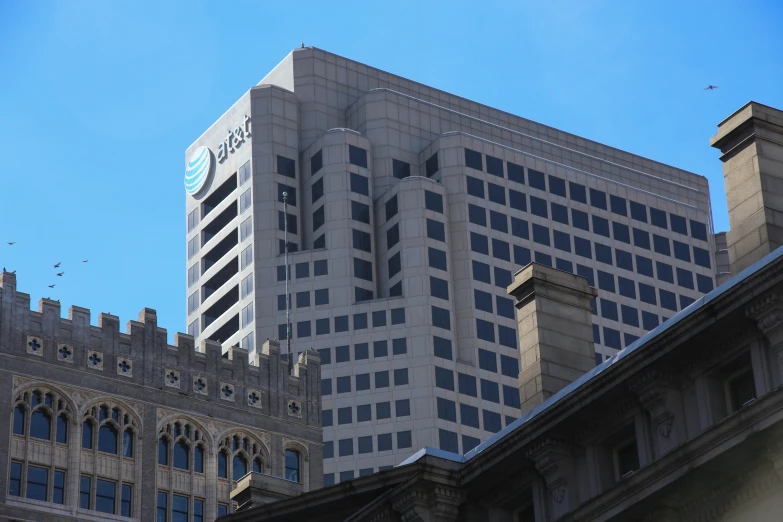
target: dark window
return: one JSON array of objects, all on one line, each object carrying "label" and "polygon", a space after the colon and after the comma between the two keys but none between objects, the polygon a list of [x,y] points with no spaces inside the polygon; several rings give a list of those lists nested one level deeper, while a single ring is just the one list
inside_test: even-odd
[{"label": "dark window", "polygon": [[278,155],[277,156],[277,171],[278,173],[291,178],[295,178],[296,176],[295,160],[291,159]]},{"label": "dark window", "polygon": [[690,219],[690,230],[692,238],[698,239],[703,241],[707,241],[707,230],[706,225],[700,222]]},{"label": "dark window", "polygon": [[[474,397],[477,397],[477,390],[476,377],[462,373],[458,373],[458,377],[459,393],[467,395]],[[451,389],[453,392],[453,387]]]},{"label": "dark window", "polygon": [[623,224],[615,222],[612,222],[613,236],[615,240],[629,244],[630,244],[630,232],[629,227]]},{"label": "dark window", "polygon": [[328,318],[323,318],[321,319],[316,319],[315,324],[316,322],[316,335],[325,335],[330,333],[330,323]]},{"label": "dark window", "polygon": [[389,387],[389,371],[379,371],[375,373],[375,388],[384,388]]},{"label": "dark window", "polygon": [[636,220],[647,223],[647,210],[645,205],[633,201],[629,201],[630,205],[631,217]]},{"label": "dark window", "polygon": [[[358,453],[360,454],[373,453],[373,439],[372,434],[368,436],[362,436],[358,437]],[[341,475],[340,482],[344,481]]]},{"label": "dark window", "polygon": [[392,165],[393,169],[393,175],[395,178],[402,179],[406,178],[410,176],[410,164],[393,158]]},{"label": "dark window", "polygon": [[618,276],[618,286],[620,295],[631,298],[632,299],[636,299],[635,285],[634,281],[620,276]]},{"label": "dark window", "polygon": [[492,240],[493,256],[494,257],[501,260],[510,261],[510,249],[509,244],[505,241],[493,238]]},{"label": "dark window", "polygon": [[[334,318],[334,331],[337,333],[341,332],[348,331],[349,328],[348,323],[348,315],[344,316],[338,316]],[[336,361],[339,362],[341,361]]]},{"label": "dark window", "polygon": [[569,234],[555,230],[553,230],[553,234],[554,244],[555,248],[567,252],[571,252],[571,239]]},{"label": "dark window", "polygon": [[499,296],[496,296],[497,311],[497,315],[508,318],[513,319],[515,318],[514,311],[514,302],[512,299]]},{"label": "dark window", "polygon": [[349,145],[349,162],[360,167],[367,168],[367,150],[351,145]]},{"label": "dark window", "polygon": [[586,239],[574,236],[574,250],[577,255],[587,258],[592,259],[592,250],[590,241]]},{"label": "dark window", "polygon": [[373,327],[380,327],[386,325],[386,310],[381,310],[372,312],[372,323]]},{"label": "dark window", "polygon": [[450,314],[448,310],[433,306],[432,307],[432,322],[433,326],[445,329],[446,330],[450,330]]},{"label": "dark window", "polygon": [[470,176],[466,176],[467,182],[467,194],[484,199],[484,182],[477,178]]},{"label": "dark window", "polygon": [[473,278],[474,280],[486,283],[491,284],[490,268],[489,265],[473,260],[472,265]]},{"label": "dark window", "polygon": [[595,249],[595,258],[600,262],[611,265],[613,264],[611,248],[605,245],[596,242],[594,245]]},{"label": "dark window", "polygon": [[354,448],[353,447],[353,439],[340,439],[338,442],[338,452],[339,456],[349,456],[353,455]]},{"label": "dark window", "polygon": [[510,407],[519,408],[521,407],[520,399],[520,392],[518,388],[505,385],[503,385],[503,404]]},{"label": "dark window", "polygon": [[314,203],[323,196],[324,191],[323,184],[323,178],[320,178],[319,180],[312,184],[312,202]]},{"label": "dark window", "polygon": [[[497,373],[497,357],[495,353],[490,351],[479,348],[478,351],[479,368],[485,370]],[[488,323],[491,327],[492,327],[492,323]]]},{"label": "dark window", "polygon": [[694,289],[693,273],[687,270],[677,267],[676,270],[677,282],[678,286],[690,289]]},{"label": "dark window", "polygon": [[480,440],[477,438],[462,434],[463,453],[467,453],[476,447],[480,444]]},{"label": "dark window", "polygon": [[173,444],[173,465],[175,468],[187,470],[189,469],[189,447],[186,442],[182,440],[179,440]]},{"label": "dark window", "polygon": [[[296,292],[296,304],[297,308],[310,307],[310,294],[309,290],[304,292]],[[281,296],[278,296],[278,302],[280,297],[283,297],[283,302],[285,299],[285,295]],[[285,309],[285,305],[283,303],[283,309]]]},{"label": "dark window", "polygon": [[516,349],[517,347],[517,333],[515,329],[499,325],[498,324],[498,342],[503,346]]},{"label": "dark window", "polygon": [[[335,348],[335,359],[336,363],[346,362],[350,361],[350,351],[349,346],[339,346]],[[347,316],[343,316],[346,318],[347,322]]]},{"label": "dark window", "polygon": [[362,195],[369,196],[369,181],[367,177],[359,175],[360,174],[350,173],[350,179],[351,191]]},{"label": "dark window", "polygon": [[471,250],[478,253],[489,255],[489,249],[488,238],[485,236],[474,232],[470,232],[470,238]]},{"label": "dark window", "polygon": [[[354,345],[354,360],[365,360],[369,359],[369,343],[359,343]],[[366,329],[367,324],[366,321],[366,312],[361,314],[354,314],[354,319],[355,329]],[[362,321],[364,322],[357,326],[357,321]]]},{"label": "dark window", "polygon": [[654,277],[653,272],[653,264],[651,259],[642,256],[636,255],[636,261],[637,273],[643,275],[650,277]]},{"label": "dark window", "polygon": [[454,391],[454,384],[453,371],[442,368],[435,366],[435,383],[437,388],[445,389],[450,391]]},{"label": "dark window", "polygon": [[439,429],[439,449],[453,453],[459,453],[458,440],[457,433],[442,429]]},{"label": "dark window", "polygon": [[513,217],[511,217],[511,232],[513,236],[525,239],[529,239],[529,230],[528,221],[524,220]]},{"label": "dark window", "polygon": [[323,305],[329,303],[329,296],[328,289],[319,289],[315,291],[315,305]]},{"label": "dark window", "polygon": [[514,262],[518,265],[523,267],[528,265],[531,261],[531,253],[529,249],[516,245],[513,246],[514,254]]},{"label": "dark window", "polygon": [[518,378],[519,374],[519,360],[515,357],[511,357],[500,354],[501,368],[501,373],[506,376],[514,378]]},{"label": "dark window", "polygon": [[[98,435],[98,450],[102,452],[113,454],[117,454],[118,438],[118,433],[113,424],[105,424],[100,427]],[[32,436],[32,429],[31,434]]]},{"label": "dark window", "polygon": [[464,404],[460,404],[460,420],[462,425],[478,428],[480,428],[479,421],[478,408],[468,405]]},{"label": "dark window", "polygon": [[352,219],[364,223],[370,224],[370,210],[368,205],[351,200]]},{"label": "dark window", "polygon": [[325,427],[329,427],[333,425],[333,410],[329,409],[330,410],[323,410],[322,413],[322,426]]},{"label": "dark window", "polygon": [[613,301],[601,298],[600,301],[601,317],[612,320],[617,321],[619,320],[618,312],[617,307],[617,303]]},{"label": "dark window", "polygon": [[594,270],[590,267],[585,266],[583,265],[577,264],[576,269],[577,267],[577,275],[584,277],[588,280],[588,284],[594,287],[595,285]]},{"label": "dark window", "polygon": [[635,228],[633,228],[633,240],[634,246],[645,249],[650,250],[650,237],[648,232]]},{"label": "dark window", "polygon": [[590,189],[590,203],[593,207],[605,210],[607,210],[607,206],[606,195],[604,192],[591,188]]},{"label": "dark window", "polygon": [[[349,424],[353,423],[352,408],[350,407],[345,407],[343,408],[338,408],[338,425]],[[358,388],[358,376],[357,377],[357,390]],[[363,375],[369,377],[367,373]],[[363,389],[369,389],[369,385],[368,387]]]},{"label": "dark window", "polygon": [[622,348],[621,343],[620,336],[620,332],[611,328],[603,327],[604,345],[610,348],[618,350]]},{"label": "dark window", "polygon": [[540,198],[534,196],[530,196],[530,210],[532,214],[544,218],[548,218],[547,202]]},{"label": "dark window", "polygon": [[[399,222],[388,229],[386,233],[387,249],[390,249],[398,243],[400,238],[399,231]],[[369,233],[368,236],[368,245],[369,243]]]},{"label": "dark window", "polygon": [[650,216],[652,225],[665,229],[668,229],[668,223],[667,221],[666,212],[650,207]]},{"label": "dark window", "polygon": [[508,179],[515,182],[523,184],[525,183],[524,170],[523,166],[518,165],[510,162],[507,162]]},{"label": "dark window", "polygon": [[378,451],[388,451],[392,450],[392,436],[389,432],[389,434],[379,434],[377,437],[377,443]]},{"label": "dark window", "polygon": [[28,465],[27,468],[26,496],[28,498],[43,501],[47,501],[48,480],[48,468],[38,467],[39,466]]},{"label": "dark window", "polygon": [[682,309],[686,308],[696,301],[692,298],[684,295],[680,295],[679,297],[680,301],[680,308]]},{"label": "dark window", "polygon": [[50,440],[51,434],[51,422],[52,420],[49,414],[44,410],[39,409],[33,412],[31,416],[30,437],[46,440]]},{"label": "dark window", "polygon": [[486,211],[484,208],[472,204],[468,204],[468,216],[470,222],[482,226],[487,226]]},{"label": "dark window", "polygon": [[609,225],[609,221],[601,217],[593,215],[592,220],[593,229],[594,233],[610,238]]},{"label": "dark window", "polygon": [[322,150],[318,150],[310,159],[311,176],[318,172],[322,168],[323,164],[322,154]]},{"label": "dark window", "polygon": [[643,302],[654,305],[657,305],[656,293],[654,287],[643,283],[639,283],[639,299]]},{"label": "dark window", "polygon": [[398,338],[392,340],[392,355],[402,355],[407,353],[407,342],[406,338]]},{"label": "dark window", "polygon": [[573,263],[564,259],[556,258],[555,261],[555,267],[559,270],[568,272],[573,274]]},{"label": "dark window", "polygon": [[298,234],[297,219],[296,215],[290,214],[286,215],[281,211],[278,212],[279,220],[279,230],[284,230],[287,223],[288,232],[294,234]]},{"label": "dark window", "polygon": [[502,205],[506,205],[505,188],[490,182],[487,183],[488,189],[488,197],[491,202],[497,203]]},{"label": "dark window", "polygon": [[504,177],[503,166],[503,162],[501,159],[486,155],[486,159],[487,173],[500,177]]},{"label": "dark window", "polygon": [[549,189],[550,193],[554,194],[559,196],[566,197],[566,187],[565,180],[551,175],[548,176],[549,184]]},{"label": "dark window", "polygon": [[480,290],[474,289],[474,301],[476,309],[488,312],[493,314],[492,294],[485,292]]},{"label": "dark window", "polygon": [[[536,263],[542,264],[546,266],[552,267],[552,258],[550,255],[535,251],[534,254],[534,258]],[[497,280],[496,283],[497,285]]]},{"label": "dark window", "polygon": [[548,246],[550,245],[550,239],[549,228],[533,223],[532,227],[533,235],[533,241],[540,244]]},{"label": "dark window", "polygon": [[569,224],[568,215],[568,210],[565,206],[555,203],[550,203],[551,211],[552,215],[552,219],[557,222],[568,225]]},{"label": "dark window", "polygon": [[447,270],[446,253],[443,251],[430,247],[428,247],[428,256],[429,266],[435,268],[445,271]]},{"label": "dark window", "polygon": [[649,331],[655,328],[659,325],[659,319],[657,315],[646,311],[642,311],[642,328]]},{"label": "dark window", "polygon": [[318,260],[314,262],[314,276],[328,275],[328,266],[326,260]]},{"label": "dark window", "polygon": [[630,271],[633,271],[633,263],[632,254],[628,252],[619,249],[615,249],[615,258],[616,266],[619,268]]},{"label": "dark window", "polygon": [[634,308],[626,305],[621,305],[621,313],[622,321],[624,324],[636,327],[639,327],[638,311]]},{"label": "dark window", "polygon": [[545,180],[545,176],[542,172],[532,169],[528,169],[528,181],[530,186],[537,189],[544,191],[546,190]]},{"label": "dark window", "polygon": [[486,410],[483,410],[483,414],[484,430],[494,433],[498,432],[501,428],[501,419],[500,414]]},{"label": "dark window", "polygon": [[297,322],[297,338],[303,338],[311,336],[311,321],[303,321],[301,322]]},{"label": "dark window", "polygon": [[481,398],[488,401],[498,403],[500,402],[499,394],[499,390],[498,383],[484,379],[480,379],[481,389]]},{"label": "dark window", "polygon": [[14,409],[13,432],[14,434],[23,435],[25,434],[25,421],[26,415],[24,407],[20,406],[16,406]]},{"label": "dark window", "polygon": [[495,285],[504,289],[511,285],[513,279],[510,271],[498,267],[494,267]]},{"label": "dark window", "polygon": [[384,357],[388,356],[388,344],[386,340],[381,340],[379,341],[374,341],[373,346],[373,356],[376,358]]},{"label": "dark window", "polygon": [[228,478],[228,457],[227,453],[223,451],[219,451],[218,456],[218,477],[223,478]]},{"label": "dark window", "polygon": [[685,218],[674,214],[670,214],[670,218],[671,230],[680,234],[684,235],[688,235],[687,223]]},{"label": "dark window", "polygon": [[431,178],[439,169],[439,165],[437,152],[426,161],[425,166],[426,174],[427,178]]},{"label": "dark window", "polygon": [[425,190],[425,208],[432,211],[443,213],[443,197],[439,194],[429,191]]},{"label": "dark window", "polygon": [[295,266],[295,274],[297,279],[304,278],[309,278],[309,263],[305,262],[306,263],[297,263]]},{"label": "dark window", "polygon": [[506,215],[502,213],[490,210],[490,225],[492,229],[500,232],[507,233],[508,231],[508,220]]},{"label": "dark window", "polygon": [[397,308],[395,309],[391,309],[391,325],[401,324],[405,324],[405,308]]},{"label": "dark window", "polygon": [[[333,441],[325,441],[323,444],[323,448],[322,455],[324,459],[329,459],[334,458],[334,445]],[[331,426],[331,424],[328,425]]]},{"label": "dark window", "polygon": [[587,204],[586,187],[583,185],[572,182],[569,182],[569,187],[570,199],[579,202]]},{"label": "dark window", "polygon": [[325,205],[323,205],[317,209],[313,213],[313,231],[314,231],[321,227],[325,222],[325,218],[324,209]]},{"label": "dark window", "polygon": [[615,282],[613,274],[599,270],[597,271],[598,281],[598,285],[599,289],[607,291],[614,293],[616,291],[615,286]]},{"label": "dark window", "polygon": [[673,267],[668,264],[660,262],[656,262],[656,268],[658,279],[662,281],[668,282],[673,284],[674,282]]},{"label": "dark window", "polygon": [[623,198],[614,195],[610,195],[610,201],[611,211],[616,214],[624,216],[627,216],[627,206],[625,198]]},{"label": "dark window", "polygon": [[357,405],[356,409],[357,417],[357,422],[364,422],[372,420],[372,408],[370,404],[364,405]]},{"label": "dark window", "polygon": [[443,223],[430,219],[426,219],[427,229],[427,237],[432,239],[445,242],[445,227]]},{"label": "dark window", "polygon": [[670,256],[671,254],[669,239],[665,237],[655,234],[653,234],[653,247],[655,252],[659,254]]},{"label": "dark window", "polygon": [[[115,512],[116,483],[112,481],[97,479],[96,484],[95,507],[96,511],[112,514],[116,513]],[[176,499],[185,497],[179,497],[175,494],[174,515],[174,520],[180,520],[177,516],[176,510],[177,506]],[[187,502],[184,507],[187,511]]]},{"label": "dark window", "polygon": [[447,339],[437,336],[433,336],[433,340],[434,354],[436,357],[443,358],[449,360],[453,360],[452,349],[452,345],[451,340]]},{"label": "dark window", "polygon": [[456,413],[456,403],[453,401],[438,397],[436,400],[437,408],[437,414],[438,418],[444,420],[452,422],[457,422]]},{"label": "dark window", "polygon": [[483,171],[483,167],[482,154],[479,152],[465,148],[465,163],[467,167],[471,168],[476,170]]},{"label": "dark window", "polygon": [[660,303],[662,307],[673,311],[677,311],[676,297],[674,293],[661,289],[659,289],[659,295]]},{"label": "dark window", "polygon": [[430,277],[430,294],[434,297],[446,300],[448,301],[449,299],[448,285],[447,281],[431,276]]},{"label": "dark window", "polygon": [[527,208],[526,197],[524,193],[511,189],[509,189],[509,206],[514,209],[527,212]]},{"label": "dark window", "polygon": [[336,387],[337,393],[351,393],[351,380],[350,376],[345,376],[343,377],[336,377]]},{"label": "dark window", "polygon": [[332,380],[330,379],[322,379],[321,384],[321,391],[322,395],[331,395],[332,391]]},{"label": "dark window", "polygon": [[696,247],[693,247],[694,261],[695,264],[709,269],[711,266],[709,253],[707,250]]},{"label": "dark window", "polygon": [[354,258],[354,276],[361,279],[369,281],[373,281],[372,267],[372,263],[358,258]]},{"label": "dark window", "polygon": [[367,252],[372,252],[371,243],[371,237],[369,233],[353,229],[352,233],[353,243],[353,248],[355,248]]},{"label": "dark window", "polygon": [[283,184],[279,183],[277,184],[278,190],[278,201],[283,204],[283,192],[287,192],[288,196],[287,198],[287,202],[289,205],[296,206],[296,188]]},{"label": "dark window", "polygon": [[702,293],[707,293],[712,291],[714,287],[713,279],[711,277],[702,275],[697,273],[696,278],[698,291]]}]

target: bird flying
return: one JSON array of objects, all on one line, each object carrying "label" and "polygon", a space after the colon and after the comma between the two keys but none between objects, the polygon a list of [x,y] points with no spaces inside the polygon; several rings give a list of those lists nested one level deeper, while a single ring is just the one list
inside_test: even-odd
[{"label": "bird flying", "polygon": [[62,274],[66,273],[63,271],[56,274],[56,275],[60,277],[64,275]]},{"label": "bird flying", "polygon": [[55,269],[56,268],[59,268],[61,264],[61,262],[57,262],[57,263],[53,265]]},{"label": "bird flying", "polygon": [[55,284],[51,284],[53,285],[48,285],[49,288],[54,288],[55,286]]},{"label": "bird flying", "polygon": [[719,88],[718,86],[713,85],[709,85],[703,90],[713,90]]},{"label": "bird flying", "polygon": [[86,259],[81,262],[86,263],[89,261]]},{"label": "bird flying", "polygon": [[9,244],[7,245],[13,245],[17,242],[13,241],[11,241],[7,243]]}]

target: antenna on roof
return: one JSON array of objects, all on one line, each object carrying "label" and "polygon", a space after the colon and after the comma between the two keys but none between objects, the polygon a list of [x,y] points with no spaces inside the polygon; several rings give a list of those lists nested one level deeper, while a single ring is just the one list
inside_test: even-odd
[{"label": "antenna on roof", "polygon": [[285,265],[285,274],[286,314],[286,334],[287,348],[286,352],[288,368],[290,373],[292,364],[291,357],[291,348],[290,344],[291,334],[290,309],[289,279],[290,273],[288,259],[288,251],[287,228],[288,221],[287,204],[288,193],[284,191],[282,194],[284,206],[284,243]]}]

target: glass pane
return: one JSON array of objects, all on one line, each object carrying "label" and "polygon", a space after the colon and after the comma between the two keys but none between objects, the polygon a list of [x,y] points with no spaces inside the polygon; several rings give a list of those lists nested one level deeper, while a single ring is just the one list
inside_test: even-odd
[{"label": "glass pane", "polygon": [[162,438],[158,440],[158,464],[163,465],[168,465],[168,445],[166,439]]},{"label": "glass pane", "polygon": [[56,504],[64,504],[65,473],[62,471],[55,471],[54,475],[53,502]]},{"label": "glass pane", "polygon": [[253,472],[261,473],[262,471],[262,464],[260,460],[261,459],[254,459],[253,464]]},{"label": "glass pane", "polygon": [[105,453],[117,454],[118,435],[115,427],[111,424],[105,424],[100,427],[99,432],[98,450]]},{"label": "glass pane", "polygon": [[204,449],[200,446],[196,446],[194,450],[194,471],[198,473],[204,473]]},{"label": "glass pane", "polygon": [[86,449],[92,449],[93,429],[91,422],[83,422],[83,428],[82,447]]},{"label": "glass pane", "polygon": [[122,487],[121,510],[121,516],[131,517],[132,492],[132,486],[127,484],[123,484]]},{"label": "glass pane", "polygon": [[27,471],[27,489],[26,494],[27,498],[45,501],[47,500],[48,478],[48,470],[49,469],[30,465]]},{"label": "glass pane", "polygon": [[232,477],[234,481],[238,480],[242,477],[247,474],[247,463],[243,456],[238,455],[233,458],[232,465]]},{"label": "glass pane", "polygon": [[123,436],[123,456],[129,458],[133,457],[133,435],[131,430],[125,430]]},{"label": "glass pane", "polygon": [[218,455],[218,476],[221,478],[227,478],[227,457],[225,453],[221,451]]},{"label": "glass pane", "polygon": [[18,496],[21,494],[21,484],[22,464],[17,462],[12,462],[11,465],[10,481],[9,486],[9,495]]},{"label": "glass pane", "polygon": [[50,440],[51,423],[51,419],[48,413],[43,410],[36,410],[31,417],[31,427],[30,436],[36,438],[46,440]]},{"label": "glass pane", "polygon": [[189,522],[189,498],[184,496],[174,495],[173,498],[172,521],[175,522]]},{"label": "glass pane", "polygon": [[80,507],[84,509],[90,509],[91,482],[91,477],[85,476],[80,476]]},{"label": "glass pane", "polygon": [[175,443],[174,448],[174,460],[173,464],[175,468],[183,469],[185,470],[189,469],[189,448],[183,440],[180,440]]},{"label": "glass pane", "polygon": [[193,503],[194,513],[193,522],[203,522],[204,506],[204,501],[200,499],[194,499]]},{"label": "glass pane", "polygon": [[64,415],[60,415],[57,419],[56,438],[56,442],[61,443],[67,443],[68,421]]},{"label": "glass pane", "polygon": [[17,406],[14,410],[14,420],[13,433],[15,434],[24,435],[25,415],[25,409],[21,406]]},{"label": "glass pane", "polygon": [[156,522],[166,522],[167,516],[167,494],[163,492],[158,492],[157,497],[157,515]]},{"label": "glass pane", "polygon": [[291,450],[286,450],[285,455],[285,478],[292,481],[299,482],[299,453],[295,451]]},{"label": "glass pane", "polygon": [[98,479],[96,483],[96,504],[95,509],[98,511],[113,514],[115,513],[116,482],[114,482]]}]

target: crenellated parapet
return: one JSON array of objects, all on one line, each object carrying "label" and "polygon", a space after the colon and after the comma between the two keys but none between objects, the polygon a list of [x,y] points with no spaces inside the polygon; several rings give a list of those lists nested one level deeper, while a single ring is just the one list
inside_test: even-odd
[{"label": "crenellated parapet", "polygon": [[223,406],[320,427],[320,360],[317,352],[312,350],[303,352],[289,370],[289,363],[281,356],[279,342],[268,339],[252,358],[245,349],[234,347],[223,353],[220,343],[206,340],[196,347],[192,335],[176,332],[173,345],[167,344],[167,330],[158,326],[156,310],[144,307],[136,320],[127,321],[125,332],[120,331],[118,316],[100,312],[96,325],[91,324],[90,309],[74,306],[69,306],[67,319],[61,317],[60,302],[46,298],[39,299],[38,311],[30,310],[30,295],[17,291],[16,274],[3,271],[0,277],[0,353],[83,373],[86,381],[94,379],[112,379],[131,386],[142,386],[202,401],[211,401]]}]

